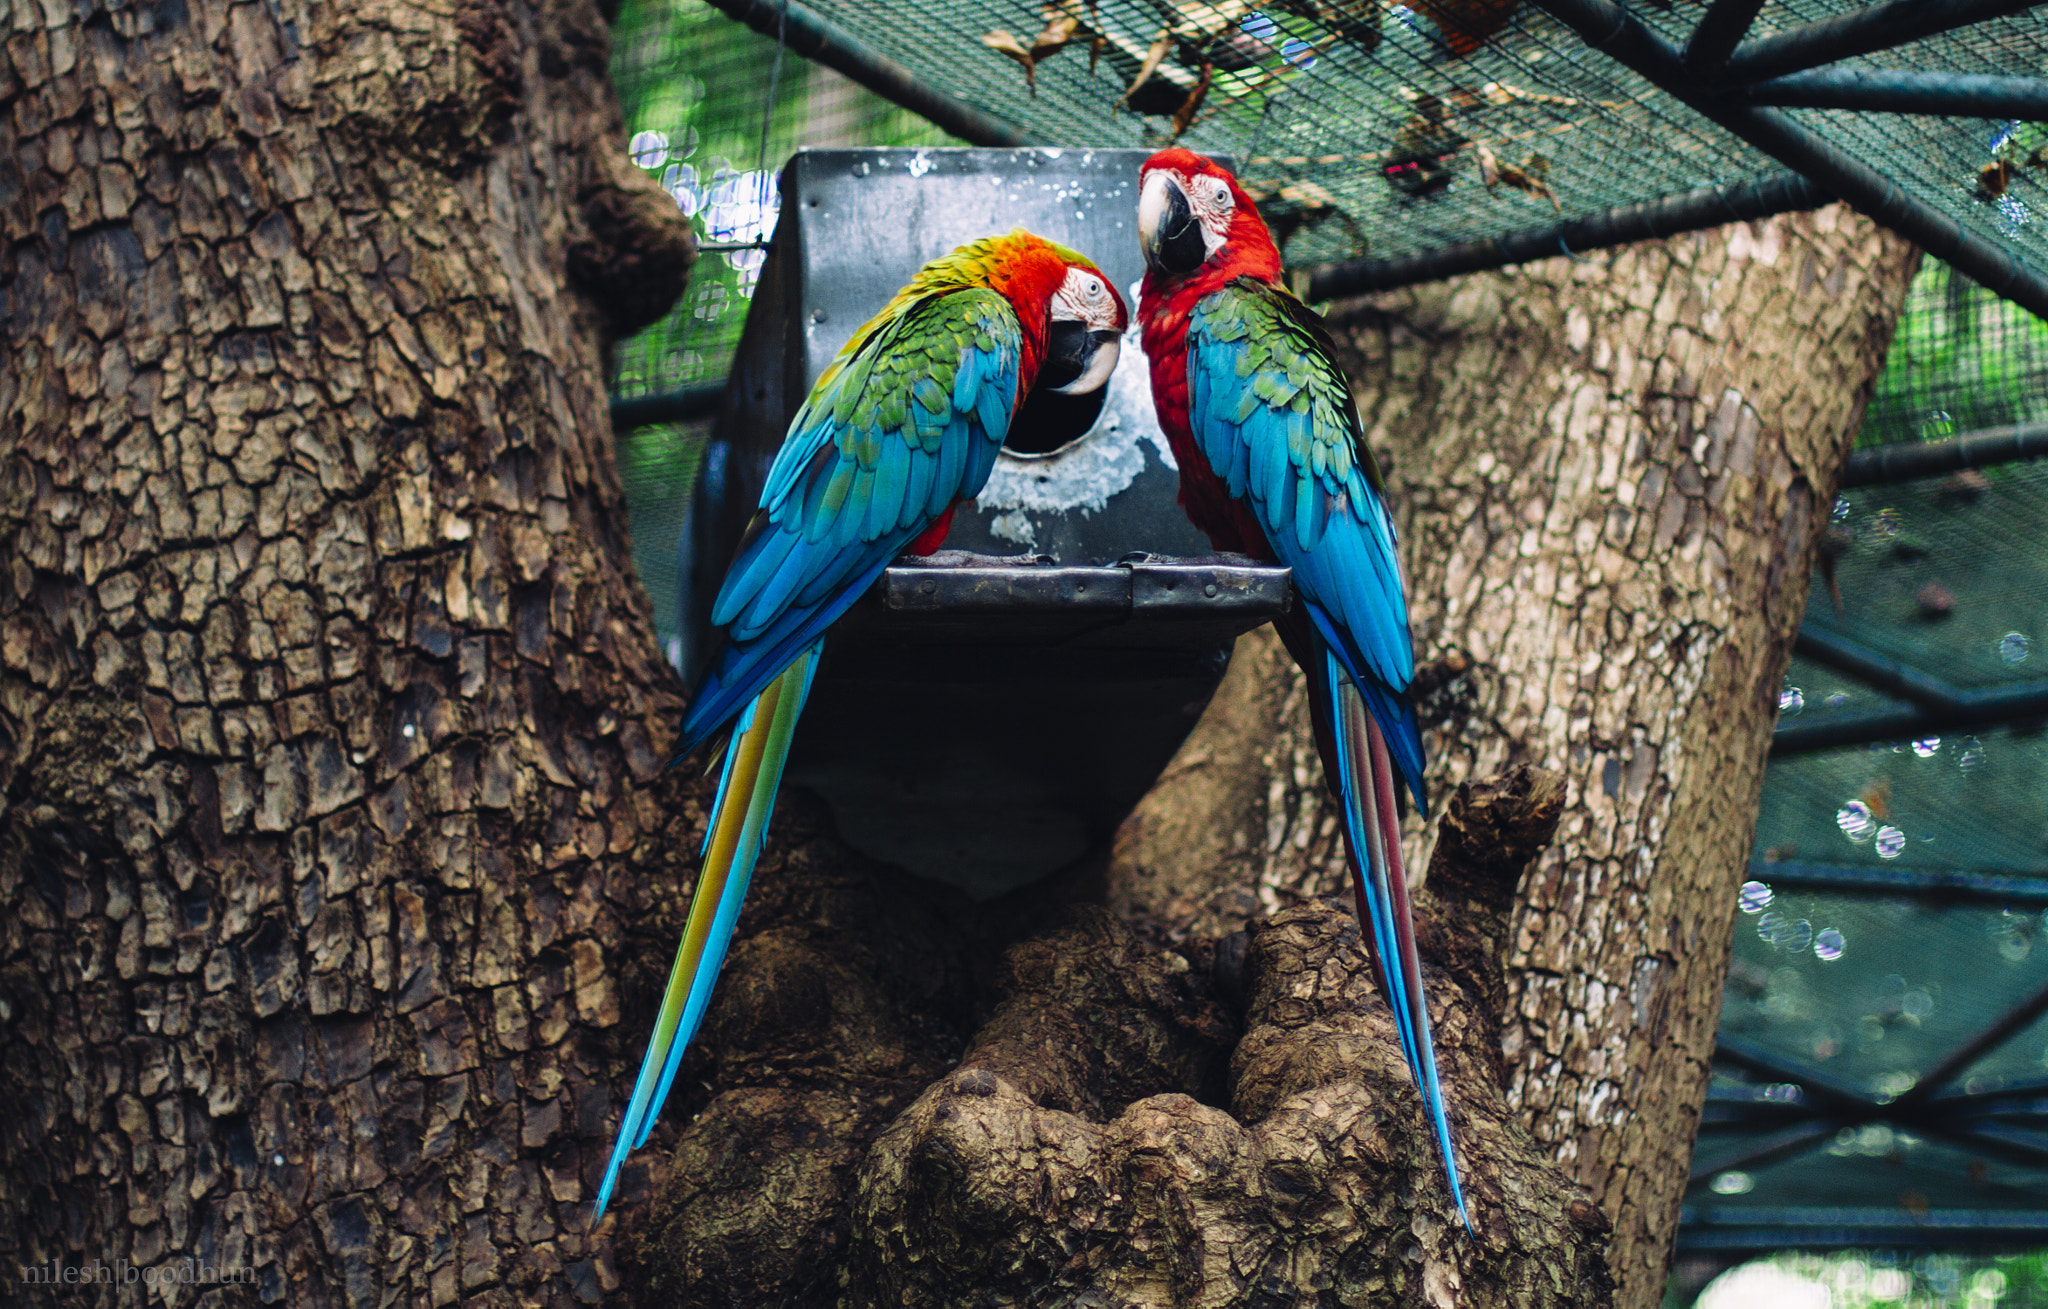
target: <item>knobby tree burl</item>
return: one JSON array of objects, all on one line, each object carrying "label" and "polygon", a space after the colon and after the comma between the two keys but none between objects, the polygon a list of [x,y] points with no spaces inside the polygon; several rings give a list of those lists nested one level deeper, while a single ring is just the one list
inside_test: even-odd
[{"label": "knobby tree burl", "polygon": [[1268,641],[1249,638],[1213,712],[1113,851],[1005,905],[975,906],[852,855],[799,799],[785,805],[702,1044],[624,1196],[622,1225],[588,1233],[588,1203],[678,928],[702,825],[703,779],[660,770],[680,705],[633,580],[602,397],[601,342],[660,311],[680,287],[690,248],[674,206],[620,156],[602,12],[577,0],[131,5],[8,8],[0,70],[0,486],[0,1025],[0,1249],[14,1266],[201,1263],[254,1278],[200,1291],[218,1303],[576,1303],[1601,1303],[1610,1223],[1623,1301],[1642,1305],[1667,1246],[1766,726],[1818,519],[1910,266],[1903,250],[1840,214],[1792,219],[1351,306],[1361,399],[1403,512],[1440,796],[1469,781],[1425,896],[1433,1003],[1477,1180],[1479,1240],[1454,1231],[1415,1103],[1336,890],[1335,833],[1291,675]]}]

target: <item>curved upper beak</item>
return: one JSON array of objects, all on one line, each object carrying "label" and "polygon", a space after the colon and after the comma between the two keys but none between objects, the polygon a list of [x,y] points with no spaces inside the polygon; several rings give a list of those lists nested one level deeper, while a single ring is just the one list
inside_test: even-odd
[{"label": "curved upper beak", "polygon": [[1184,190],[1173,175],[1164,171],[1155,171],[1146,178],[1140,198],[1137,229],[1148,268],[1172,275],[1185,275],[1198,269],[1207,260],[1207,250],[1202,231]]},{"label": "curved upper beak", "polygon": [[1091,329],[1084,323],[1073,321],[1055,321],[1051,324],[1048,351],[1039,373],[1040,384],[1059,394],[1073,395],[1086,394],[1103,387],[1114,370],[1120,353],[1120,335],[1111,329]]}]

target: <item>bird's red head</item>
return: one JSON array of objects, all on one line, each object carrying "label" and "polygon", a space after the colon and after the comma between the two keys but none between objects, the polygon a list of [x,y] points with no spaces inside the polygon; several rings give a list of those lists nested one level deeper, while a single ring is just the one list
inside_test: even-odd
[{"label": "bird's red head", "polygon": [[1277,281],[1280,271],[1279,253],[1253,201],[1227,169],[1187,149],[1173,148],[1154,155],[1141,167],[1138,230],[1148,269],[1147,280],[1222,282],[1241,276]]}]

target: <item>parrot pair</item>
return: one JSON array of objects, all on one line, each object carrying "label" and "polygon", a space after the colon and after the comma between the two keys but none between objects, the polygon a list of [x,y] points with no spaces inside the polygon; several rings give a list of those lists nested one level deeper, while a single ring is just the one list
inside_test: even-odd
[{"label": "parrot pair", "polygon": [[[982,491],[1021,399],[1036,386],[1079,395],[1104,386],[1114,368],[1128,312],[1111,283],[1084,256],[1021,231],[975,242],[927,264],[881,313],[862,326],[821,376],[791,426],[712,610],[727,642],[687,709],[678,758],[727,735],[699,879],[653,1034],[596,1201],[601,1218],[627,1154],[644,1143],[708,1003],[764,837],[784,764],[831,625],[899,554],[937,551],[957,505]],[[1404,595],[1382,483],[1322,321],[1279,285],[1280,257],[1253,203],[1226,170],[1187,150],[1166,150],[1141,168],[1138,227],[1146,262],[1139,317],[1158,415],[1181,471],[1181,504],[1218,549],[1288,565],[1300,603],[1276,624],[1309,681],[1318,748],[1341,796],[1360,912],[1411,1072],[1423,1095],[1460,1215],[1470,1230],[1441,1094],[1400,855],[1396,792],[1403,783],[1423,805],[1421,735],[1404,693],[1414,674]]]}]

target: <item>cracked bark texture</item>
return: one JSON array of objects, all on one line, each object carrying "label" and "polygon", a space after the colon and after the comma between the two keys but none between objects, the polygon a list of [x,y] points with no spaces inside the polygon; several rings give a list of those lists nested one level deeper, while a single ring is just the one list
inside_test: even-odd
[{"label": "cracked bark texture", "polygon": [[680,1139],[656,1202],[624,1220],[621,1255],[629,1293],[638,1303],[842,1305],[1601,1306],[1610,1302],[1605,1218],[1517,1121],[1503,1094],[1499,1040],[1501,958],[1515,886],[1562,810],[1562,779],[1519,766],[1497,782],[1460,788],[1437,856],[1431,1000],[1446,1072],[1465,1089],[1456,1106],[1479,1239],[1457,1226],[1417,1097],[1348,904],[1304,899],[1226,939],[1180,939],[1156,918],[1133,923],[1085,899],[1090,870],[987,906],[859,859],[818,828],[818,809],[803,804],[770,848],[724,990],[669,1108]]},{"label": "cracked bark texture", "polygon": [[[633,577],[601,386],[600,342],[659,311],[680,291],[693,251],[675,206],[626,161],[605,71],[608,27],[589,0],[366,0],[354,4],[83,1],[0,7],[0,535],[8,570],[0,585],[0,1092],[0,1263],[158,1266],[193,1259],[255,1280],[170,1293],[173,1303],[578,1303],[617,1283],[607,1255],[583,1230],[628,1068],[620,993],[634,986],[628,922],[667,926],[688,875],[671,857],[701,814],[682,786],[651,789],[679,703]],[[53,1289],[63,1303],[141,1303],[139,1286]]]},{"label": "cracked bark texture", "polygon": [[[1556,840],[1522,883],[1508,938],[1503,1045],[1510,1102],[1548,1152],[1589,1188],[1613,1223],[1618,1305],[1653,1306],[1661,1297],[1717,1026],[1736,892],[1744,874],[1778,688],[1806,597],[1815,542],[1918,258],[1908,245],[1842,208],[1833,207],[1505,273],[1480,274],[1339,306],[1334,315],[1371,443],[1388,468],[1409,587],[1431,795],[1522,761],[1563,774],[1570,788]],[[1307,728],[1299,676],[1269,633],[1247,636],[1208,716],[1121,834],[1109,877],[1110,903],[1130,913],[1157,913],[1195,934],[1228,931],[1244,915],[1336,889],[1343,877],[1338,821]],[[1413,814],[1405,829],[1414,869],[1434,833]]]},{"label": "cracked bark texture", "polygon": [[[678,929],[706,794],[700,778],[656,775],[678,706],[632,579],[600,388],[600,341],[655,312],[680,283],[689,251],[673,207],[618,156],[601,13],[576,1],[84,4],[0,10],[0,478],[0,820],[0,1093],[0,1249],[13,1264],[201,1261],[258,1273],[214,1302],[568,1303],[614,1297],[697,1303],[1603,1303],[1596,1250],[1613,1215],[1624,1302],[1648,1304],[1676,1209],[1777,675],[1802,598],[1812,535],[1910,268],[1904,249],[1833,211],[1383,298],[1349,317],[1373,442],[1394,457],[1439,793],[1527,760],[1570,779],[1559,842],[1525,878],[1511,917],[1498,885],[1441,874],[1425,943],[1459,1128],[1476,1142],[1481,1245],[1459,1246],[1417,1107],[1346,918],[1316,901],[1334,883],[1336,835],[1289,669],[1254,638],[1213,713],[1108,862],[981,908],[851,856],[796,797],[786,799],[715,1008],[656,1137],[623,1180],[620,1270],[582,1226]],[[1055,905],[1105,895],[1134,923]],[[1576,1169],[1602,1207],[1577,1197],[1545,1155]]]}]

